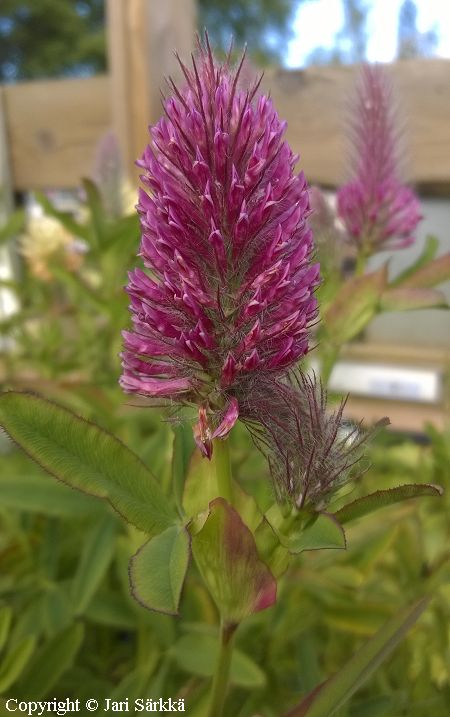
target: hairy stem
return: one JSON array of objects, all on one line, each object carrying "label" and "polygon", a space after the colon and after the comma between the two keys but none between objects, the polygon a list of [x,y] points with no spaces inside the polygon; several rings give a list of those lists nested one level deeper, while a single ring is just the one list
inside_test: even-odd
[{"label": "hairy stem", "polygon": [[220,645],[220,649],[212,686],[210,703],[208,717],[222,717],[228,686],[234,640],[234,635],[237,625],[231,625],[223,624],[221,628]]},{"label": "hairy stem", "polygon": [[218,488],[218,496],[222,497],[232,505],[232,488],[231,469],[229,447],[229,439],[224,440],[218,439],[213,441],[213,458],[212,456],[213,469],[216,473]]}]

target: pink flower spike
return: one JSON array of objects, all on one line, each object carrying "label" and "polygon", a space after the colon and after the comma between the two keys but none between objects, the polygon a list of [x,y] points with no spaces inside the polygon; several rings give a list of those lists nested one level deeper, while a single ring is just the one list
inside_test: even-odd
[{"label": "pink flower spike", "polygon": [[353,175],[350,181],[339,189],[337,196],[337,213],[344,224],[348,237],[367,255],[386,248],[397,248],[414,243],[414,233],[421,216],[419,200],[412,190],[405,186],[400,179],[397,124],[392,100],[392,90],[384,70],[379,66],[364,65],[362,71],[354,108],[354,116],[351,122],[353,162]]},{"label": "pink flower spike", "polygon": [[276,376],[288,370],[308,352],[309,329],[317,318],[318,308],[314,293],[320,280],[317,268],[312,269],[313,239],[309,224],[309,190],[303,173],[295,173],[296,157],[284,137],[287,124],[280,119],[269,96],[258,96],[259,80],[250,88],[241,86],[242,63],[234,69],[228,59],[223,65],[214,60],[209,47],[200,45],[191,70],[181,63],[186,85],[178,87],[171,83],[173,93],[164,103],[164,115],[150,131],[150,142],[138,164],[142,170],[142,186],[137,207],[141,225],[140,255],[145,268],[131,272],[127,289],[133,326],[124,336],[122,388],[126,391],[142,393],[152,399],[163,396],[173,403],[201,406],[199,420],[194,430],[201,453],[210,457],[212,436],[224,438],[238,418],[240,405],[246,402],[253,377],[269,374]]}]

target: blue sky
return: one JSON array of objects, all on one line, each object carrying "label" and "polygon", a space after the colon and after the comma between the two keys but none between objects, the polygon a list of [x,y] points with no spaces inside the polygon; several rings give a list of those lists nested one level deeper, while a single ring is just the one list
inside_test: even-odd
[{"label": "blue sky", "polygon": [[[289,43],[286,63],[288,67],[300,67],[304,65],[305,59],[317,46],[330,47],[334,45],[334,37],[343,24],[342,0],[304,0],[298,11],[295,22],[296,37]],[[398,12],[403,0],[373,0],[368,16],[368,60],[386,62],[394,59],[396,49]],[[417,21],[418,28],[422,33],[436,27],[440,37],[436,52],[437,56],[450,57],[450,0],[415,0],[418,12]]]}]

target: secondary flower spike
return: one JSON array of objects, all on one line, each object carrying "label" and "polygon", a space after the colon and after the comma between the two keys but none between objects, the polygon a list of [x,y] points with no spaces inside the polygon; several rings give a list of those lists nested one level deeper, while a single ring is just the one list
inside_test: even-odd
[{"label": "secondary flower spike", "polygon": [[367,254],[386,248],[401,248],[412,244],[415,239],[414,232],[421,217],[419,201],[413,191],[400,181],[398,166],[398,147],[396,121],[388,79],[380,66],[364,65],[362,70],[351,122],[351,137],[353,153],[353,179],[338,191],[337,198],[338,213],[344,224],[350,238]]},{"label": "secondary flower spike", "polygon": [[307,220],[310,210],[307,184],[303,173],[296,174],[293,168],[298,158],[283,138],[287,124],[280,120],[269,97],[258,95],[258,81],[249,89],[240,88],[239,76],[243,62],[234,70],[228,62],[216,64],[206,39],[190,69],[180,62],[186,83],[182,89],[171,82],[172,96],[164,102],[165,115],[151,131],[151,141],[138,165],[144,170],[138,207],[142,232],[140,254],[147,271],[138,268],[130,273],[127,289],[131,302],[133,330],[124,332],[123,372],[120,382],[125,391],[200,405],[200,419],[194,434],[205,455],[210,455],[212,437],[224,438],[238,417],[239,403],[251,374],[284,372],[308,351],[308,328],[318,313],[314,290],[319,281],[319,266],[310,262],[314,243]]}]

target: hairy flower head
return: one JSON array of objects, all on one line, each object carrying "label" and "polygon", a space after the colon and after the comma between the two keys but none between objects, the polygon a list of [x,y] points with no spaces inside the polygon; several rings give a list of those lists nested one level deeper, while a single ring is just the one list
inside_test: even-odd
[{"label": "hairy flower head", "polygon": [[310,262],[314,243],[307,222],[309,211],[308,188],[303,174],[293,171],[297,159],[284,138],[286,123],[280,120],[269,97],[257,95],[259,81],[250,90],[240,88],[239,77],[242,64],[234,71],[228,62],[216,65],[207,42],[189,69],[181,63],[186,85],[181,89],[171,82],[172,96],[164,102],[165,115],[151,130],[151,141],[138,165],[144,170],[138,208],[142,228],[141,254],[146,271],[139,268],[130,273],[127,291],[130,296],[133,330],[124,332],[122,387],[127,391],[200,405],[200,418],[196,430],[199,444],[207,454],[210,438],[224,437],[238,416],[240,402],[249,375],[283,373],[308,351],[308,328],[318,312],[314,292],[319,280],[319,266]]},{"label": "hairy flower head", "polygon": [[338,213],[344,224],[350,238],[368,254],[381,249],[406,247],[415,241],[414,232],[421,217],[419,201],[413,191],[402,183],[399,176],[398,137],[391,90],[387,77],[380,66],[364,65],[362,71],[351,121],[353,158],[353,178],[340,189],[337,196]]},{"label": "hairy flower head", "polygon": [[289,503],[297,509],[321,510],[327,505],[333,493],[348,481],[359,477],[365,470],[362,460],[367,439],[378,427],[389,424],[388,419],[383,419],[368,433],[363,432],[359,424],[349,429],[343,419],[345,400],[332,412],[327,407],[327,393],[314,374],[307,375],[299,371],[291,371],[289,376],[266,383],[255,384],[242,410],[242,417],[247,424],[256,444],[267,457],[278,499]]}]

